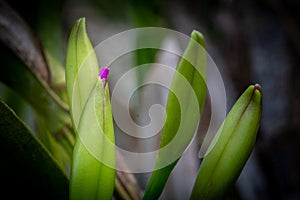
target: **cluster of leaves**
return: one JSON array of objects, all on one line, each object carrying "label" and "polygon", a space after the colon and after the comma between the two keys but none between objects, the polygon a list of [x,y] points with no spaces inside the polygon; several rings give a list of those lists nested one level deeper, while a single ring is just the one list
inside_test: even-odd
[{"label": "cluster of leaves", "polygon": [[[69,38],[66,60],[66,79],[62,78],[64,73],[63,63],[55,55],[58,50],[46,45],[43,50],[29,27],[5,2],[1,0],[0,4],[1,16],[1,39],[12,51],[6,51],[7,56],[0,70],[0,79],[12,92],[14,99],[18,95],[30,105],[35,118],[34,127],[28,127],[20,118],[17,109],[11,109],[4,101],[0,101],[0,147],[4,155],[4,163],[1,167],[1,175],[6,184],[4,189],[9,195],[24,196],[29,196],[33,198],[66,199],[112,199],[114,194],[124,199],[140,199],[141,195],[137,185],[131,178],[122,178],[114,168],[117,152],[112,148],[104,143],[105,137],[114,144],[114,134],[108,84],[103,84],[103,80],[98,77],[99,71],[97,59],[86,31],[85,18],[79,19],[74,25]],[[241,96],[229,113],[211,145],[208,153],[203,160],[199,172],[192,194],[190,199],[213,199],[223,197],[239,175],[253,148],[260,120],[261,110],[261,90],[259,85],[251,85]],[[163,130],[160,146],[162,148],[172,140],[178,131],[178,124],[183,123],[182,145],[173,152],[179,158],[190,141],[195,129],[198,125],[206,96],[205,73],[205,54],[201,51],[197,51],[197,46],[204,46],[204,38],[199,32],[195,31],[191,33],[191,40],[185,52],[184,57],[194,60],[193,65],[184,59],[180,60],[177,67],[178,76],[174,76],[169,95],[166,108],[167,116]],[[153,172],[142,199],[158,199],[171,172],[177,163],[178,159],[172,163]],[[183,76],[187,80],[196,96],[198,113],[194,111],[195,105],[189,101],[192,92],[181,85],[179,76]],[[109,160],[112,166],[105,165],[95,158],[84,144],[89,144],[94,147],[97,155]],[[160,165],[166,155],[160,150],[155,165]],[[175,94],[181,94],[185,97],[180,105]],[[126,187],[126,181],[130,181],[136,188],[132,190]],[[54,39],[49,35],[43,38],[43,44],[47,44],[47,40]],[[65,84],[67,88],[67,92],[61,89]],[[22,104],[22,100],[16,100],[18,104]],[[18,30],[22,30],[23,34],[18,34]]]},{"label": "cluster of leaves", "polygon": [[[87,35],[85,25],[85,17],[77,21],[72,29],[68,47],[66,80],[73,121],[78,136],[74,151],[71,179],[71,199],[81,199],[87,197],[93,199],[110,199],[113,195],[115,174],[114,165],[114,149],[107,145],[104,138],[108,137],[113,144],[114,136],[111,108],[109,98],[108,85],[103,83],[98,77],[99,70],[96,56]],[[198,31],[192,31],[190,42],[183,56],[179,62],[171,86],[171,91],[167,101],[165,122],[160,143],[160,149],[156,161],[156,169],[152,174],[144,195],[142,199],[159,199],[170,174],[190,141],[198,125],[206,96],[205,70],[205,52],[198,49],[204,47],[204,38]],[[261,115],[261,87],[257,84],[249,87],[241,96],[233,107],[220,128],[208,151],[201,165],[199,173],[190,199],[214,199],[223,197],[238,177],[250,154],[254,145]],[[172,152],[165,153],[162,149],[173,140],[175,140],[175,136],[180,138],[180,142],[176,144],[176,148],[172,148]],[[166,158],[172,156],[178,159],[162,168],[158,167],[164,162]],[[109,168],[103,161],[103,157],[108,157],[112,160]],[[182,76],[191,87],[186,87],[181,80]],[[88,150],[92,146],[99,147],[94,152]],[[94,156],[99,152],[99,156]]]}]

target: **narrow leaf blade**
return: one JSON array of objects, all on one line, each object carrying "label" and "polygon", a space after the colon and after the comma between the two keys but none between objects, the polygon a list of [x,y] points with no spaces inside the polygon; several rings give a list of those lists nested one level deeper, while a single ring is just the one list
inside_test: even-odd
[{"label": "narrow leaf blade", "polygon": [[2,195],[8,194],[11,198],[18,198],[51,199],[68,199],[68,188],[69,182],[67,176],[60,168],[56,161],[42,144],[30,131],[26,126],[4,102],[0,101],[0,150],[2,152],[2,158],[5,162],[1,163],[0,169],[1,173],[0,177],[4,183],[2,186],[1,191]]},{"label": "narrow leaf blade", "polygon": [[107,72],[105,77],[98,77],[99,71],[97,59],[94,51],[86,31],[85,18],[80,18],[73,27],[70,35],[67,55],[66,74],[67,89],[73,122],[76,132],[76,140],[73,154],[73,158],[71,174],[70,195],[70,199],[111,199],[113,195],[116,172],[115,174],[115,167],[114,135],[112,115],[108,87],[106,80]]},{"label": "narrow leaf blade", "polygon": [[78,133],[79,135],[74,150],[71,183],[71,199],[80,199],[85,198],[90,199],[110,199],[113,195],[115,175],[115,160],[114,139],[114,135],[110,105],[108,87],[103,88],[101,80],[99,80],[94,88],[82,114],[79,126]]},{"label": "narrow leaf blade", "polygon": [[68,43],[68,47],[66,59],[66,79],[67,93],[68,95],[70,108],[73,120],[74,120],[75,128],[77,128],[79,123],[80,117],[83,109],[91,92],[97,81],[99,71],[97,58],[91,43],[87,34],[86,29],[85,18],[81,18],[76,21],[71,31]]},{"label": "narrow leaf blade", "polygon": [[[179,62],[177,68],[177,73],[174,75],[166,107],[166,115],[167,115],[162,132],[162,136],[160,144],[160,148],[156,162],[156,166],[155,170],[152,174],[144,195],[143,199],[158,199],[161,194],[171,172],[177,163],[180,157],[188,145],[197,129],[200,118],[200,114],[203,108],[206,96],[206,85],[205,81],[206,73],[206,54],[204,50],[204,38],[202,34],[194,30],[191,35],[191,40],[182,58]],[[167,146],[172,143],[174,144],[170,147]]]}]

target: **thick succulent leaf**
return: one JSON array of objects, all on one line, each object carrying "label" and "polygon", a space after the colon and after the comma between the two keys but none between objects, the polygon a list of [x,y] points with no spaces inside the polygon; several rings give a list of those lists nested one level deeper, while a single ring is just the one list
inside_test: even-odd
[{"label": "thick succulent leaf", "polygon": [[86,31],[85,18],[80,18],[75,24],[72,29],[69,40],[66,64],[66,75],[67,91],[70,104],[73,123],[77,134],[73,154],[73,159],[71,173],[70,199],[111,199],[114,191],[115,173],[114,133],[111,109],[108,86],[105,82],[107,80],[98,78],[99,71],[97,59],[94,51]]},{"label": "thick succulent leaf", "polygon": [[67,177],[61,169],[54,158],[50,154],[40,141],[34,136],[26,126],[4,102],[0,101],[0,150],[2,153],[2,157],[3,161],[0,166],[0,176],[3,183],[1,187],[1,195],[6,196],[6,195],[13,199],[22,199],[26,198],[35,199],[68,199],[68,188],[69,182]]},{"label": "thick succulent leaf", "polygon": [[222,199],[227,192],[234,183],[240,174],[254,147],[257,133],[260,123],[262,108],[262,97],[260,85],[252,85],[247,88],[234,105],[228,114],[218,132],[212,142],[201,164],[199,172],[192,192],[191,199]]},{"label": "thick succulent leaf", "polygon": [[115,161],[114,138],[114,134],[111,111],[108,87],[107,84],[105,90],[103,87],[102,81],[99,79],[90,96],[82,114],[79,125],[78,134],[79,135],[76,141],[73,159],[71,183],[71,199],[111,199],[113,194],[115,177]]},{"label": "thick succulent leaf", "polygon": [[[200,114],[203,108],[206,96],[206,85],[205,81],[206,67],[206,54],[204,48],[204,39],[201,33],[193,31],[191,35],[191,40],[182,58],[179,62],[177,68],[177,73],[175,73],[171,86],[171,90],[168,97],[166,109],[166,120],[162,132],[162,136],[160,144],[160,148],[156,162],[156,168],[151,177],[145,192],[143,199],[158,199],[164,187],[171,172],[182,154],[188,145],[197,129],[200,118]],[[169,163],[163,163],[170,159],[173,161]],[[176,144],[170,147],[167,146],[172,143]],[[166,152],[162,149],[169,148]],[[161,166],[165,166],[162,169]]]},{"label": "thick succulent leaf", "polygon": [[82,19],[77,20],[72,29],[69,37],[67,53],[66,62],[66,79],[67,91],[72,118],[74,121],[75,128],[78,128],[78,126],[81,114],[89,96],[98,79],[99,69],[96,55],[93,48],[86,31],[85,18],[80,18]]}]

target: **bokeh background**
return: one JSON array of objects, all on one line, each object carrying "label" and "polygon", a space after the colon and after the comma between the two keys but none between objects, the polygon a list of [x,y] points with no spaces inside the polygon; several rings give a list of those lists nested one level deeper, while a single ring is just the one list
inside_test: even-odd
[{"label": "bokeh background", "polygon": [[[75,20],[81,17],[86,17],[88,32],[94,45],[119,32],[134,28],[151,26],[169,28],[188,35],[194,30],[200,31],[206,39],[207,51],[218,67],[225,83],[229,108],[249,84],[261,83],[263,91],[263,116],[255,148],[240,177],[228,195],[228,199],[255,200],[277,199],[292,200],[300,199],[300,116],[300,101],[299,97],[300,85],[300,17],[299,13],[300,1],[294,0],[254,0],[250,1],[242,0],[184,0],[163,1],[115,0],[74,0],[54,1],[36,0],[22,1],[12,0],[7,3],[21,16],[44,46],[53,49],[56,58],[64,65],[68,34]],[[185,199],[192,188],[193,179],[200,163],[199,158],[186,156],[172,174],[164,193],[161,199]],[[148,52],[148,57],[136,59],[136,64],[146,63],[155,59],[155,52]],[[144,188],[149,174],[135,174],[142,189]],[[8,45],[2,41],[0,59],[4,61]],[[53,37],[53,42],[44,39],[50,33]],[[6,98],[2,95],[6,87],[1,85],[1,98]],[[58,78],[57,83],[63,83],[63,78]],[[30,123],[30,119],[25,119]]]}]

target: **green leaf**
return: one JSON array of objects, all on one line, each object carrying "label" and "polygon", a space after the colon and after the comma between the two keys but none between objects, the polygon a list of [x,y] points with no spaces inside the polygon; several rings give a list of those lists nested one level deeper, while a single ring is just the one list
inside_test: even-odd
[{"label": "green leaf", "polygon": [[254,147],[257,133],[260,123],[262,108],[262,95],[260,85],[252,85],[247,88],[234,105],[221,126],[211,144],[201,164],[199,172],[192,192],[191,199],[220,199],[224,197],[230,188],[235,182],[240,174]]},{"label": "green leaf", "polygon": [[8,50],[3,52],[5,59],[2,60],[3,65],[0,69],[0,81],[9,87],[18,94],[31,105],[40,116],[44,118],[47,123],[47,126],[50,132],[54,134],[58,132],[64,127],[71,124],[70,117],[68,113],[68,106],[63,102],[60,99],[49,86],[42,82],[40,80],[30,69]]},{"label": "green leaf", "polygon": [[43,49],[51,74],[51,81],[50,85],[59,95],[61,97],[65,100],[67,100],[66,96],[67,96],[65,89],[65,80],[64,57],[65,59],[64,46],[63,34],[62,25],[62,13],[64,2],[59,0],[53,0],[50,5],[48,0],[44,0],[39,1],[38,16],[37,21],[38,19],[38,27],[37,31],[42,44]]},{"label": "green leaf", "polygon": [[50,132],[45,121],[44,121],[42,116],[40,117],[38,116],[36,120],[37,122],[37,127],[39,135],[39,137],[44,144],[54,157],[55,157],[59,164],[62,169],[64,169],[64,172],[69,175],[70,173],[71,160],[72,156],[73,146],[73,142],[69,142],[74,140],[73,136],[72,139],[67,138],[65,137],[69,134],[63,130],[59,133],[55,135]]},{"label": "green leaf", "polygon": [[166,109],[166,120],[162,132],[162,136],[160,144],[160,148],[156,162],[156,167],[147,186],[143,199],[158,199],[161,194],[171,172],[191,140],[194,134],[197,129],[200,118],[200,114],[203,108],[206,96],[206,85],[205,81],[206,67],[206,54],[204,48],[204,39],[201,33],[193,31],[191,35],[191,40],[182,58],[179,62],[177,68],[177,73],[175,73],[171,86],[171,90],[169,94]]},{"label": "green leaf", "polygon": [[[14,55],[7,49],[1,45],[1,52],[3,57],[2,61],[2,66],[0,69],[0,80],[21,96],[35,108],[35,110],[45,118],[47,122],[49,130],[54,134],[67,124],[70,124],[70,119],[67,110],[67,106],[50,88],[48,84],[50,81],[50,73],[45,59],[44,54],[38,39],[28,25],[5,1],[0,1],[0,13],[1,23],[0,38],[4,43],[9,48],[14,52]],[[23,63],[19,61],[20,59],[24,62]],[[16,55],[20,58],[19,60]]]},{"label": "green leaf", "polygon": [[[62,151],[66,148],[72,148],[74,143],[74,137],[69,127],[71,123],[70,117],[67,106],[45,82],[40,80],[29,68],[8,49],[3,46],[1,46],[4,50],[2,55],[6,58],[2,60],[3,67],[0,68],[0,81],[9,87],[14,92],[19,95],[18,98],[22,97],[34,110],[36,114],[36,119],[38,119],[39,127],[41,122],[44,129],[39,129],[38,136],[42,136],[46,132],[52,136],[60,147],[59,148],[63,147]],[[70,160],[71,154],[69,153],[65,161],[58,158],[59,154],[54,154],[57,159],[62,161],[62,165]],[[48,148],[47,140],[42,140],[45,138],[39,137]],[[55,149],[48,149],[53,153],[54,153]],[[66,170],[70,167],[66,165]]]},{"label": "green leaf", "polygon": [[[68,150],[73,147],[74,139],[70,127],[71,121],[68,112],[68,107],[50,87],[51,81],[51,75],[40,42],[34,33],[22,18],[6,3],[1,1],[0,4],[1,15],[0,13],[1,23],[1,34],[0,39],[4,40],[4,44],[12,50],[14,54],[8,49],[1,45],[3,59],[1,60],[3,67],[0,68],[0,80],[5,84],[10,87],[12,91],[18,94],[18,98],[22,97],[35,111],[33,114],[39,128],[38,132],[38,136],[63,167],[65,165],[66,173],[70,165],[71,151]],[[32,118],[32,114],[28,117]],[[35,126],[33,130],[37,130]]]},{"label": "green leaf", "polygon": [[56,161],[53,157],[43,145],[30,131],[26,126],[4,102],[0,101],[0,150],[2,153],[2,161],[0,167],[0,176],[3,183],[1,189],[1,195],[8,196],[13,199],[22,199],[26,198],[35,199],[68,199],[68,178],[61,169]]},{"label": "green leaf", "polygon": [[100,79],[92,92],[92,93],[86,105],[80,120],[78,132],[79,136],[76,141],[74,151],[71,180],[71,199],[111,199],[113,194],[115,175],[115,169],[112,167],[115,166],[115,152],[113,144],[114,144],[114,135],[109,95],[107,84],[105,90]]},{"label": "green leaf", "polygon": [[97,58],[93,48],[86,31],[85,18],[80,18],[82,19],[77,20],[72,29],[69,38],[67,51],[66,62],[66,84],[71,114],[72,118],[74,122],[75,128],[78,128],[79,120],[84,107],[90,94],[98,79],[99,70]]},{"label": "green leaf", "polygon": [[115,175],[115,162],[114,135],[112,115],[109,94],[108,84],[104,83],[107,80],[98,78],[99,71],[97,59],[94,51],[86,31],[85,18],[78,19],[73,27],[70,35],[67,53],[66,68],[66,75],[67,91],[71,109],[72,120],[77,134],[73,154],[73,159],[71,172],[70,199],[112,199],[114,189]]}]

